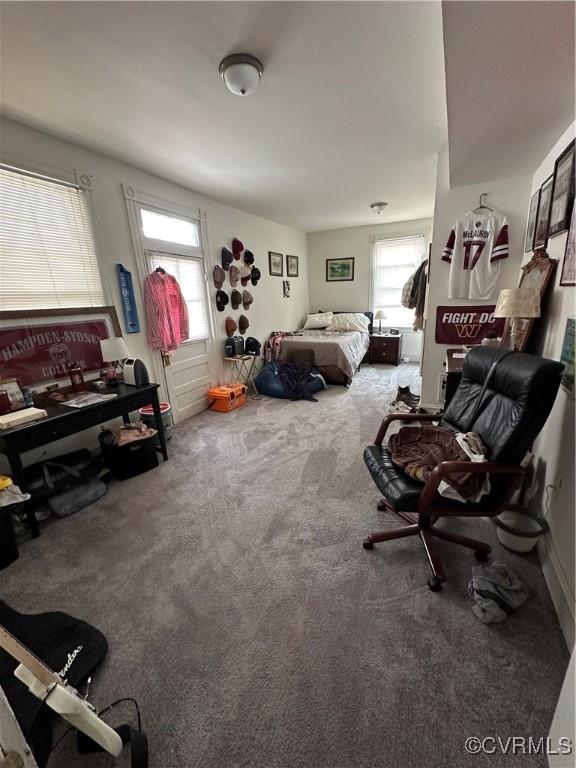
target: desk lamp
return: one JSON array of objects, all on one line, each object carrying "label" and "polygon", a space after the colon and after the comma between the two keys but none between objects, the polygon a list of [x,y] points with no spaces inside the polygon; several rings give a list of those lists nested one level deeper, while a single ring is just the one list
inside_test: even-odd
[{"label": "desk lamp", "polygon": [[383,309],[378,309],[374,316],[374,319],[379,321],[379,328],[378,333],[381,334],[381,324],[382,320],[385,320],[387,316]]},{"label": "desk lamp", "polygon": [[539,291],[535,288],[516,288],[512,289],[504,289],[500,291],[496,307],[494,312],[494,316],[500,318],[509,318],[511,322],[510,342],[512,351],[516,349],[516,345],[518,333],[518,320],[523,319],[534,318],[540,316],[540,300]]},{"label": "desk lamp", "polygon": [[100,339],[100,345],[103,362],[108,364],[106,372],[106,383],[110,386],[118,386],[117,369],[118,362],[123,361],[130,356],[125,341],[123,337],[114,337],[116,338]]}]

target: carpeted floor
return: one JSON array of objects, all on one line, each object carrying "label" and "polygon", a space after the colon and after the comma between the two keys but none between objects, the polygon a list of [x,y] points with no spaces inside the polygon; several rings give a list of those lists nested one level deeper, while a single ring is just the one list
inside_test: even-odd
[{"label": "carpeted floor", "polygon": [[[439,542],[450,578],[443,592],[434,594],[427,587],[428,565],[417,539],[403,539],[364,551],[360,543],[367,532],[398,524],[397,519],[376,510],[378,494],[362,461],[362,448],[372,440],[401,375],[410,382],[415,367],[364,367],[349,390],[337,387],[320,394],[318,403],[261,399],[230,415],[203,413],[174,430],[169,462],[139,478],[112,485],[103,500],[70,519],[46,524],[42,537],[23,546],[20,559],[0,574],[0,596],[19,610],[30,612],[60,609],[92,622],[108,636],[111,651],[92,685],[91,698],[99,707],[123,695],[138,698],[151,746],[151,768],[443,768],[547,765],[543,757],[466,754],[464,743],[468,736],[546,736],[569,657],[536,558],[517,556],[495,546],[495,557],[512,565],[530,590],[529,602],[500,625],[485,626],[473,615],[465,588],[475,561],[467,550]],[[76,758],[69,737],[54,754],[49,766],[67,768],[113,765],[107,757]],[[442,524],[495,542],[491,522],[454,520]],[[116,711],[112,722],[125,721],[131,710]]]}]

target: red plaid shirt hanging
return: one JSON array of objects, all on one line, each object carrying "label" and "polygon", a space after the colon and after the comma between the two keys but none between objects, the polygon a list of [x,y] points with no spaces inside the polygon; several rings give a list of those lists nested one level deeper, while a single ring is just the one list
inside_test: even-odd
[{"label": "red plaid shirt hanging", "polygon": [[145,277],[144,288],[144,297],[147,327],[147,338],[149,343],[153,348],[167,351],[174,350],[189,337],[188,309],[177,280],[169,273],[154,272]]}]

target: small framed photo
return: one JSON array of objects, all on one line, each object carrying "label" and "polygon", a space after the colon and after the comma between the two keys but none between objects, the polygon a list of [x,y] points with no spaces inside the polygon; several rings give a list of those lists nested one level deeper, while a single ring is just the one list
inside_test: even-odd
[{"label": "small framed photo", "polygon": [[326,281],[354,281],[354,257],[350,258],[330,259],[326,259]]},{"label": "small framed photo", "polygon": [[576,207],[573,207],[569,232],[567,237],[566,246],[560,281],[560,286],[572,286],[576,285]]},{"label": "small framed photo", "polygon": [[270,251],[268,252],[269,260],[269,274],[272,276],[283,276],[283,254],[275,252]]},{"label": "small framed photo", "polygon": [[291,255],[286,255],[286,271],[287,277],[298,277],[299,269],[299,260],[297,256]]},{"label": "small framed photo", "polygon": [[567,230],[569,225],[575,192],[575,142],[573,140],[555,162],[554,180],[549,227],[549,236],[551,237]]},{"label": "small framed photo", "polygon": [[531,198],[526,232],[524,252],[529,252],[534,250],[534,241],[536,226],[540,197],[540,189],[538,189]]},{"label": "small framed photo", "polygon": [[290,298],[290,281],[286,280],[283,280],[283,297],[286,298]]},{"label": "small framed photo", "polygon": [[538,211],[536,221],[536,226],[534,240],[534,250],[545,248],[547,243],[550,214],[554,176],[552,174],[542,185],[540,192],[540,198]]}]

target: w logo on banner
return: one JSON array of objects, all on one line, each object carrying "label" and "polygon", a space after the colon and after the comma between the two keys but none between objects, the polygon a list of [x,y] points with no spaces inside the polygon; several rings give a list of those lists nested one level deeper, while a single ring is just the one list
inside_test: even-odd
[{"label": "w logo on banner", "polygon": [[470,339],[475,339],[478,335],[483,326],[480,324],[455,324],[456,329],[458,338],[463,339],[465,338]]}]

